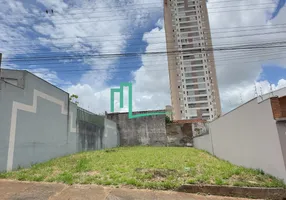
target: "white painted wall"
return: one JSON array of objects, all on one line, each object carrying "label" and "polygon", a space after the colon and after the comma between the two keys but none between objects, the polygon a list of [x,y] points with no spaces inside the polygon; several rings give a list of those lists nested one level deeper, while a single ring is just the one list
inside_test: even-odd
[{"label": "white painted wall", "polygon": [[199,149],[204,150],[205,150],[212,154],[213,154],[212,144],[211,140],[211,136],[210,134],[206,134],[206,135],[199,136],[194,138],[193,141],[194,148],[195,147]]},{"label": "white painted wall", "polygon": [[270,102],[270,99],[264,101],[258,104],[256,99],[254,99],[247,103],[227,114],[210,123],[210,127],[213,145],[214,153],[217,157],[227,160],[235,164],[251,168],[261,169],[268,173],[283,179],[286,180],[286,172],[279,137],[277,129],[276,122],[273,118],[272,110]]}]

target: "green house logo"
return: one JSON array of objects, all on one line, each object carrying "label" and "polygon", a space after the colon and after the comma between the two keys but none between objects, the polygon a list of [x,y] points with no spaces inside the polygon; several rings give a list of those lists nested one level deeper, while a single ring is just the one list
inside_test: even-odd
[{"label": "green house logo", "polygon": [[128,117],[129,119],[143,117],[157,115],[166,115],[167,112],[155,112],[145,113],[133,115],[132,106],[132,83],[121,83],[120,86],[120,88],[112,88],[111,91],[111,99],[110,103],[111,109],[110,107],[111,112],[114,112],[114,95],[115,93],[119,93],[120,95],[120,108],[123,108],[124,101],[122,100],[124,99],[123,96],[124,87],[128,87]]}]

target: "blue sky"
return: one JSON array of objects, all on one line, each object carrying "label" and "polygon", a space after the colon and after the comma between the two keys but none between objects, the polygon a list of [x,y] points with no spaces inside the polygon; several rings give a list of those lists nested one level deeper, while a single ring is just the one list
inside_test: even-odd
[{"label": "blue sky", "polygon": [[[22,4],[23,9],[19,9],[20,11],[25,9],[29,13],[33,12],[37,14],[23,16],[24,18],[31,19],[30,24],[22,26],[23,30],[22,35],[28,42],[33,41],[37,43],[36,45],[24,44],[19,46],[27,48],[32,52],[14,53],[12,57],[16,58],[31,57],[49,57],[43,60],[35,59],[28,61],[15,61],[7,62],[7,67],[11,64],[15,64],[20,68],[33,69],[44,68],[56,72],[59,79],[64,83],[66,82],[74,84],[78,83],[87,70],[95,70],[92,68],[101,68],[101,65],[97,63],[90,64],[88,56],[83,62],[83,57],[79,56],[80,60],[70,59],[53,59],[52,56],[69,57],[72,55],[77,56],[79,55],[100,53],[107,54],[130,52],[145,52],[147,44],[142,39],[144,33],[150,31],[156,27],[156,23],[162,16],[162,10],[157,9],[153,14],[152,10],[145,9],[148,17],[142,16],[147,19],[140,24],[132,26],[128,26],[129,30],[125,33],[120,33],[128,38],[120,51],[115,51],[112,47],[108,48],[106,52],[102,52],[90,44],[99,39],[105,40],[116,43],[118,38],[116,34],[108,33],[89,35],[83,37],[88,37],[88,41],[84,42],[77,42],[90,50],[81,52],[75,51],[71,46],[76,43],[71,42],[77,37],[80,37],[80,33],[68,38],[52,39],[51,32],[57,24],[66,23],[61,20],[50,20],[50,18],[60,15],[64,16],[56,6],[68,6],[68,10],[75,13],[69,15],[74,17],[70,22],[77,25],[81,25],[76,20],[85,22],[92,21],[97,21],[100,17],[108,23],[112,20],[116,22],[116,18],[107,16],[112,13],[108,11],[108,3],[100,7],[104,9],[99,9],[103,16],[97,16],[93,19],[92,12],[88,17],[78,16],[78,12],[83,12],[86,6],[82,5],[82,8],[77,5],[73,5],[73,1],[64,1],[63,5],[53,4],[53,1],[43,1],[29,0]],[[109,70],[114,68],[115,72],[110,74],[113,75],[105,80],[106,85],[117,85],[123,81],[131,81],[133,78],[130,72],[140,68],[142,64],[140,56],[134,57],[121,57],[117,56],[108,66]],[[7,23],[11,29],[18,29],[21,24],[21,14],[19,14],[20,17],[16,20],[14,16],[11,17],[12,23]],[[51,50],[51,45],[47,45],[39,43],[39,38],[48,40],[58,42],[56,50]],[[117,10],[122,10],[125,6],[118,6],[120,1],[108,1]],[[54,14],[46,14],[45,10],[49,10],[53,8]],[[35,31],[35,27],[39,26],[43,30],[39,31]],[[126,21],[124,17],[119,17],[117,20]],[[124,69],[124,72],[120,73],[115,69]],[[126,16],[134,13],[127,11]],[[105,35],[112,35],[108,40]],[[90,22],[88,25],[92,26],[94,23]],[[156,6],[160,5],[160,1],[158,1]],[[10,13],[8,9],[4,14]],[[16,43],[22,43],[18,39]],[[61,87],[65,84],[57,84]],[[151,7],[146,4],[145,7]],[[131,9],[137,10],[131,6]],[[12,47],[18,46],[13,44]],[[49,30],[46,32],[47,26]],[[37,11],[32,11],[33,8]],[[132,3],[135,5],[138,3]],[[81,9],[80,11],[75,9]],[[6,56],[4,51],[4,57]]]},{"label": "blue sky", "polygon": [[[166,51],[165,36],[163,25],[163,4],[162,0],[56,0],[34,0],[20,1],[0,0],[2,7],[0,14],[1,25],[0,36],[0,50],[3,54],[3,66],[20,69],[27,69],[39,76],[71,93],[78,94],[81,106],[92,109],[97,112],[108,110],[109,94],[110,87],[116,87],[122,82],[133,82],[135,110],[160,109],[170,103],[170,99],[166,55],[153,56],[147,55],[127,56],[94,56],[98,54],[109,54],[142,53],[150,51]],[[214,47],[219,46],[239,44],[258,44],[285,40],[286,27],[281,25],[286,23],[285,0],[266,0],[262,2],[258,0],[248,1],[227,1],[223,4],[221,0],[209,0],[208,5]],[[253,84],[256,80],[258,85],[266,89],[270,83],[276,88],[284,86],[286,62],[285,57],[285,48],[279,49],[268,49],[245,52],[215,52],[216,65],[222,104],[225,112],[240,104],[238,96],[242,96],[245,101],[253,96]],[[54,13],[48,13],[44,11],[53,9]],[[16,58],[23,59],[22,61],[15,61]],[[238,30],[234,27],[243,27]]]},{"label": "blue sky", "polygon": [[264,81],[266,80],[270,82],[270,83],[277,84],[279,80],[284,78],[285,80],[286,74],[286,68],[283,68],[283,66],[281,66],[273,64],[274,65],[268,64],[266,64],[262,66],[262,73],[261,73],[258,81]]}]

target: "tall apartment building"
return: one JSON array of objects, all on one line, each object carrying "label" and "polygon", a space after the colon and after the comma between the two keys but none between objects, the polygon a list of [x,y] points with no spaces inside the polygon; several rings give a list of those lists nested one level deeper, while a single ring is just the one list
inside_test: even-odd
[{"label": "tall apartment building", "polygon": [[210,49],[212,45],[206,0],[164,0],[164,18],[168,58],[168,63],[171,95],[171,99],[173,110],[173,116],[174,120],[187,119],[192,119],[200,117],[207,120],[212,120],[221,114],[221,108],[213,53]]}]

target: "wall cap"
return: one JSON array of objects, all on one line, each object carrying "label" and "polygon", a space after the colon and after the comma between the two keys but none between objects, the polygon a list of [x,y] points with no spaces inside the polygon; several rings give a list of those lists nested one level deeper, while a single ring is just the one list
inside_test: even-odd
[{"label": "wall cap", "polygon": [[178,188],[177,191],[181,192],[194,193],[203,193],[212,195],[225,196],[248,198],[264,199],[281,200],[282,200],[286,198],[286,189],[282,188],[275,188],[253,187],[245,187],[227,186],[205,185],[196,185],[186,184],[188,185],[183,185]]}]

